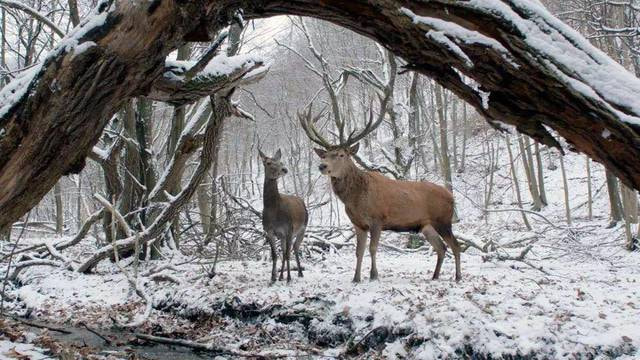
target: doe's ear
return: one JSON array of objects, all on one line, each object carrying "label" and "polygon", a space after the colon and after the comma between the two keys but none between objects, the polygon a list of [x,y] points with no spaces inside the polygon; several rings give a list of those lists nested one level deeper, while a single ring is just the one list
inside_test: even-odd
[{"label": "doe's ear", "polygon": [[355,155],[358,152],[359,148],[359,143],[356,143],[356,144],[349,148],[349,152],[351,155]]},{"label": "doe's ear", "polygon": [[264,161],[267,157],[261,150],[262,149],[258,149],[259,154],[260,158]]},{"label": "doe's ear", "polygon": [[323,149],[319,148],[314,148],[315,153],[321,158],[324,158],[326,155],[327,151]]},{"label": "doe's ear", "polygon": [[278,149],[275,154],[273,158],[273,160],[278,161],[281,159],[282,153],[280,149]]}]

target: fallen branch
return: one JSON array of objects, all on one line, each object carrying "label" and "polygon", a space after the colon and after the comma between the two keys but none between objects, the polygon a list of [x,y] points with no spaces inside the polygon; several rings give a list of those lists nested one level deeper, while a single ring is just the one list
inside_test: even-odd
[{"label": "fallen branch", "polygon": [[97,331],[89,327],[86,323],[82,322],[80,322],[79,325],[80,325],[86,329],[88,331],[92,333],[104,341],[107,345],[111,345],[112,343],[112,341],[106,337],[101,334]]},{"label": "fallen branch", "polygon": [[64,265],[63,263],[51,260],[41,259],[35,259],[31,260],[27,260],[15,264],[14,267],[13,273],[9,276],[9,280],[15,280],[21,270],[27,267],[34,266],[44,266],[63,267]]},{"label": "fallen branch", "polygon": [[521,251],[519,255],[515,256],[500,254],[493,254],[482,257],[483,261],[488,261],[494,258],[500,261],[516,261],[521,262],[528,266],[541,272],[546,275],[552,275],[541,267],[537,267],[527,260],[525,258],[528,253],[529,253],[533,246],[529,245]]},{"label": "fallen branch", "polygon": [[242,357],[260,359],[265,359],[286,358],[287,355],[264,353],[251,353],[239,350],[235,350],[219,347],[210,343],[206,344],[182,339],[177,339],[162,337],[139,333],[135,333],[136,338],[157,343],[175,345],[190,348],[196,350],[214,353],[217,355],[226,355],[238,357]]},{"label": "fallen branch", "polygon": [[29,321],[18,317],[13,317],[13,316],[10,318],[25,325],[31,327],[41,329],[45,329],[65,334],[72,334],[72,332],[58,327],[49,325],[41,324]]},{"label": "fallen branch", "polygon": [[521,212],[526,213],[537,216],[541,218],[551,226],[555,228],[556,229],[563,230],[567,230],[571,231],[571,229],[567,227],[563,227],[556,225],[547,218],[541,214],[537,212],[529,210],[516,208],[508,208],[506,209],[483,209],[484,211],[489,212]]}]

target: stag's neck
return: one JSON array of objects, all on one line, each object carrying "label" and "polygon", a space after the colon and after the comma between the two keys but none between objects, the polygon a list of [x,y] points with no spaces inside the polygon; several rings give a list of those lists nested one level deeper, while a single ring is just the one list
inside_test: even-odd
[{"label": "stag's neck", "polygon": [[360,169],[352,162],[351,163],[348,168],[343,172],[343,176],[339,177],[332,177],[331,179],[333,191],[344,204],[356,203],[363,193],[367,191],[368,179],[366,172]]},{"label": "stag's neck", "polygon": [[278,208],[281,198],[278,190],[278,186],[277,179],[271,179],[265,178],[264,184],[263,193],[264,208]]}]

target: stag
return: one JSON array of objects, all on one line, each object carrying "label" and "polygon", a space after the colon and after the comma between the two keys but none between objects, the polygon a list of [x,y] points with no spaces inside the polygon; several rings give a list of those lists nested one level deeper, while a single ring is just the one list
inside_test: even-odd
[{"label": "stag", "polygon": [[353,131],[346,138],[344,128],[344,122],[335,122],[339,132],[339,144],[335,145],[329,142],[314,125],[323,114],[312,116],[312,104],[307,105],[308,110],[298,114],[299,121],[310,140],[322,147],[314,149],[321,160],[319,168],[322,174],[330,177],[333,191],[344,204],[346,212],[354,227],[357,239],[356,250],[356,267],[353,282],[361,282],[361,266],[367,240],[367,233],[370,234],[369,250],[371,258],[370,280],[377,279],[376,255],[381,232],[386,231],[422,233],[437,253],[437,260],[432,279],[438,279],[444,258],[447,244],[451,249],[455,259],[455,281],[461,280],[460,261],[460,246],[452,231],[452,221],[454,202],[452,194],[445,187],[426,181],[403,181],[390,179],[378,172],[361,170],[354,162],[359,146],[358,142],[378,127],[383,120],[389,96],[381,100],[381,110],[375,122],[372,110],[363,130],[359,132]]},{"label": "stag", "polygon": [[279,148],[273,157],[268,157],[259,149],[259,154],[265,169],[265,175],[263,197],[264,206],[262,216],[262,221],[267,240],[270,246],[272,262],[271,283],[276,281],[277,262],[276,239],[280,239],[282,251],[282,262],[279,279],[283,281],[283,273],[286,261],[287,273],[287,282],[291,282],[290,261],[290,254],[293,247],[298,269],[298,277],[303,277],[302,266],[301,268],[299,249],[303,239],[308,221],[308,212],[302,199],[296,196],[280,194],[278,190],[278,178],[285,175],[288,171],[281,162],[281,152]]}]

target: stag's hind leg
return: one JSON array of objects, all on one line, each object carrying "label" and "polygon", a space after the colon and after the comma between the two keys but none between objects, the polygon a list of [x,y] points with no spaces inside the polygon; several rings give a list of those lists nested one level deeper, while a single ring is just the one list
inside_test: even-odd
[{"label": "stag's hind leg", "polygon": [[453,234],[451,228],[450,223],[448,226],[444,226],[440,231],[440,234],[446,243],[451,249],[453,253],[455,261],[455,278],[456,282],[461,281],[461,272],[460,257],[461,249],[459,244],[457,240]]},{"label": "stag's hind leg", "polygon": [[295,256],[298,269],[298,277],[303,277],[303,273],[300,261],[300,256],[299,249],[302,243],[306,229],[303,228],[297,236],[295,241],[293,245],[293,249]]},{"label": "stag's hind leg", "polygon": [[370,229],[370,241],[369,248],[371,259],[370,280],[377,280],[378,274],[376,263],[376,259],[377,249],[379,241],[381,234],[381,228],[378,226],[372,226]]},{"label": "stag's hind leg", "polygon": [[446,251],[446,247],[437,231],[430,225],[426,225],[428,226],[423,227],[422,232],[425,237],[434,249],[437,255],[437,262],[434,271],[432,279],[438,279]]}]

